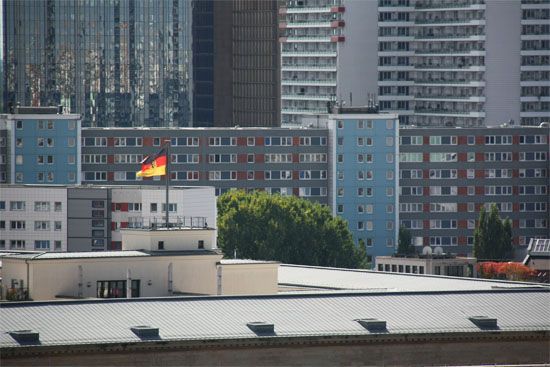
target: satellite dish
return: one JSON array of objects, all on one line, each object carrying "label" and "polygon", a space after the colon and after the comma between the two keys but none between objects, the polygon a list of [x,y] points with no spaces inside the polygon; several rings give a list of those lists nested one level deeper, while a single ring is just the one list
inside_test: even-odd
[{"label": "satellite dish", "polygon": [[427,246],[425,246],[422,251],[423,255],[430,255],[432,254],[432,250],[431,247]]},{"label": "satellite dish", "polygon": [[442,255],[444,253],[442,247],[438,246],[436,248],[435,246],[434,253],[437,255]]}]

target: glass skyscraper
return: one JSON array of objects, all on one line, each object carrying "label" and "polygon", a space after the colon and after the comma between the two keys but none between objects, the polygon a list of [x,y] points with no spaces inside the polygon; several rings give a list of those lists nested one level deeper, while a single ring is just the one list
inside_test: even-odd
[{"label": "glass skyscraper", "polygon": [[71,112],[82,114],[82,126],[190,126],[192,98],[191,0],[3,0],[4,26],[4,78],[3,99],[4,109],[16,104],[37,106],[62,105]]}]

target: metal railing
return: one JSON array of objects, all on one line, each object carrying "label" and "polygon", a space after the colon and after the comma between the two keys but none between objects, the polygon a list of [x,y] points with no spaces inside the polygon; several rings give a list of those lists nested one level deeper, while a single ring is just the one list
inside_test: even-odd
[{"label": "metal railing", "polygon": [[[160,216],[156,217],[128,217],[128,228],[135,229],[145,229],[152,230],[166,228],[166,217]],[[171,216],[169,218],[169,228],[209,228],[206,217],[196,216]]]}]

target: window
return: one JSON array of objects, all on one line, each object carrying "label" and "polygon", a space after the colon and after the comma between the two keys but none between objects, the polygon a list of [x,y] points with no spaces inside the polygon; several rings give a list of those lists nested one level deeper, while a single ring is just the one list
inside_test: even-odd
[{"label": "window", "polygon": [[[83,154],[82,157],[82,163],[85,164],[103,164],[107,163],[107,155],[105,154]],[[129,162],[124,162],[118,161],[118,157],[122,155],[115,155],[115,163],[131,163]],[[142,160],[136,160],[135,164],[136,163],[138,163]]]},{"label": "window", "polygon": [[457,160],[457,154],[455,153],[430,153],[430,162],[456,162]]},{"label": "window", "polygon": [[55,250],[61,250],[61,246],[62,244],[60,240],[56,240],[55,242],[54,240],[54,246]]},{"label": "window", "polygon": [[42,212],[46,212],[50,211],[50,204],[49,202],[41,201],[37,201],[39,202],[34,202],[34,211]]},{"label": "window", "polygon": [[10,221],[10,229],[13,230],[24,230],[26,226],[26,221],[16,220],[14,221]]},{"label": "window", "polygon": [[209,180],[212,181],[235,180],[237,179],[237,172],[235,171],[210,171],[209,174]]},{"label": "window", "polygon": [[485,195],[491,196],[496,195],[512,195],[512,186],[485,186]]},{"label": "window", "polygon": [[[169,203],[169,212],[177,212],[177,204],[175,203]],[[166,203],[163,203],[162,206],[162,212],[166,212]]]},{"label": "window", "polygon": [[257,145],[255,143],[255,137],[247,137],[247,146],[253,146]]},{"label": "window", "polygon": [[457,195],[457,186],[430,186],[429,192],[430,191],[430,196],[446,196],[453,195],[451,196]]},{"label": "window", "polygon": [[522,161],[546,161],[547,159],[547,153],[545,152],[520,152],[519,156],[519,160]]},{"label": "window", "polygon": [[53,147],[54,145],[54,139],[52,138],[46,138],[46,146],[49,147]]},{"label": "window", "polygon": [[457,227],[457,221],[455,220],[430,220],[430,229],[456,229]]},{"label": "window", "polygon": [[105,137],[98,137],[94,138],[82,138],[82,145],[83,147],[88,146],[107,146],[107,138]]},{"label": "window", "polygon": [[[264,159],[265,163],[292,163],[292,155],[291,153],[283,154],[280,153],[276,154],[265,154]],[[302,159],[302,157],[299,158]]]},{"label": "window", "polygon": [[105,221],[102,219],[99,220],[97,219],[93,220],[92,221],[92,227],[95,228],[104,228],[105,226]]},{"label": "window", "polygon": [[55,212],[59,212],[62,211],[62,202],[54,202],[54,210]]},{"label": "window", "polygon": [[131,212],[141,212],[142,208],[142,204],[140,203],[129,203],[128,206],[128,211]]},{"label": "window", "polygon": [[10,201],[10,211],[24,211],[25,209],[25,202],[23,201]]},{"label": "window", "polygon": [[394,138],[392,137],[386,137],[386,146],[393,146],[394,144]]},{"label": "window", "polygon": [[24,176],[22,172],[16,172],[15,177],[15,181],[19,183],[24,181]]},{"label": "window", "polygon": [[25,247],[25,240],[11,240],[10,243],[10,249],[24,249]]},{"label": "window", "polygon": [[512,136],[508,135],[504,135],[506,136],[485,136],[485,144],[488,145],[511,145],[512,143]]},{"label": "window", "polygon": [[467,178],[470,179],[474,179],[475,177],[475,170],[473,169],[467,169]]},{"label": "window", "polygon": [[16,155],[15,160],[16,165],[22,165],[23,163],[23,155]]},{"label": "window", "polygon": [[394,188],[392,187],[386,187],[386,196],[391,197],[394,195]]},{"label": "window", "polygon": [[545,135],[529,135],[527,136],[524,135],[520,136],[520,144],[524,145],[525,144],[547,144],[547,136]]},{"label": "window", "polygon": [[434,213],[451,212],[457,212],[457,203],[431,203],[430,206],[430,212]]},{"label": "window", "polygon": [[49,250],[50,248],[50,241],[48,240],[35,240],[35,249],[40,250]]},{"label": "window", "polygon": [[21,138],[16,138],[16,141],[15,146],[18,148],[22,148],[23,146],[23,139]]},{"label": "window", "polygon": [[157,212],[157,203],[151,203],[150,206],[150,212]]},{"label": "window", "polygon": [[415,163],[419,162],[423,162],[423,154],[421,153],[400,153],[400,162],[403,163],[413,162]]},{"label": "window", "polygon": [[22,129],[23,127],[23,121],[21,120],[17,120],[16,123],[16,129]]},{"label": "window", "polygon": [[270,136],[265,138],[265,145],[268,146],[292,146],[292,138],[290,137],[274,137]]},{"label": "window", "polygon": [[467,136],[467,144],[470,145],[475,145],[475,136]]},{"label": "window", "polygon": [[[126,289],[126,280],[115,280],[113,281],[97,281],[97,298],[127,298]],[[131,280],[131,297],[136,298],[140,297],[140,280]]]},{"label": "window", "polygon": [[[171,145],[174,146],[199,146],[199,138],[197,137],[188,137],[184,138],[172,138],[171,141]],[[160,138],[159,140],[159,146],[160,144]]]},{"label": "window", "polygon": [[43,137],[38,137],[37,140],[37,146],[40,147],[44,147],[45,143],[45,141]]},{"label": "window", "polygon": [[403,145],[422,145],[423,143],[423,137],[421,136],[401,136],[400,139],[400,144]]},{"label": "window", "polygon": [[87,181],[106,181],[107,179],[107,173],[103,171],[85,171],[84,174],[84,180]]},{"label": "window", "polygon": [[386,156],[386,162],[389,163],[393,163],[394,159],[394,154],[392,153],[387,153]]},{"label": "window", "polygon": [[457,137],[455,136],[430,136],[430,145],[456,145],[457,143]]},{"label": "window", "polygon": [[37,231],[46,231],[50,230],[50,222],[48,221],[35,221],[34,224],[34,230]]},{"label": "window", "polygon": [[[236,163],[237,161],[237,155],[235,154],[209,154],[209,163]],[[197,156],[197,163],[198,161],[198,155],[194,155]]]},{"label": "window", "polygon": [[[386,129],[393,129],[394,125],[394,121],[392,120],[387,120],[386,123]],[[372,121],[370,121],[371,123],[372,124]],[[371,126],[372,129],[372,125]]]},{"label": "window", "polygon": [[337,212],[338,214],[342,214],[344,211],[344,205],[342,204],[338,204],[337,207]]},{"label": "window", "polygon": [[512,161],[512,153],[510,152],[490,152],[484,154],[484,160],[489,162],[494,161]]},{"label": "window", "polygon": [[68,147],[74,147],[75,145],[76,139],[73,137],[68,137],[67,143]]},{"label": "window", "polygon": [[249,163],[250,164],[255,162],[255,155],[253,154],[247,154],[247,163]]},{"label": "window", "polygon": [[372,231],[374,228],[373,221],[366,221],[366,227],[367,231]]}]

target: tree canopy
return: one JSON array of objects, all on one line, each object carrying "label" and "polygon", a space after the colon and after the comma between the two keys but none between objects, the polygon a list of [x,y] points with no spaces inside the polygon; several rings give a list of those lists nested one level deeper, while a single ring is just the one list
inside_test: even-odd
[{"label": "tree canopy", "polygon": [[367,267],[365,246],[355,246],[346,221],[339,217],[332,216],[328,207],[292,196],[271,195],[264,192],[229,191],[218,197],[218,244],[226,257],[232,257],[236,248],[237,257],[264,260],[272,260],[295,264],[353,268]]},{"label": "tree canopy", "polygon": [[411,232],[407,228],[401,227],[399,228],[398,239],[398,243],[397,254],[401,255],[405,255],[412,254],[415,252],[414,247],[412,244],[412,237]]},{"label": "tree canopy", "polygon": [[509,260],[513,256],[512,233],[512,225],[509,218],[502,221],[499,215],[498,208],[493,204],[488,215],[484,207],[481,209],[478,223],[474,232],[474,256],[481,260]]}]

